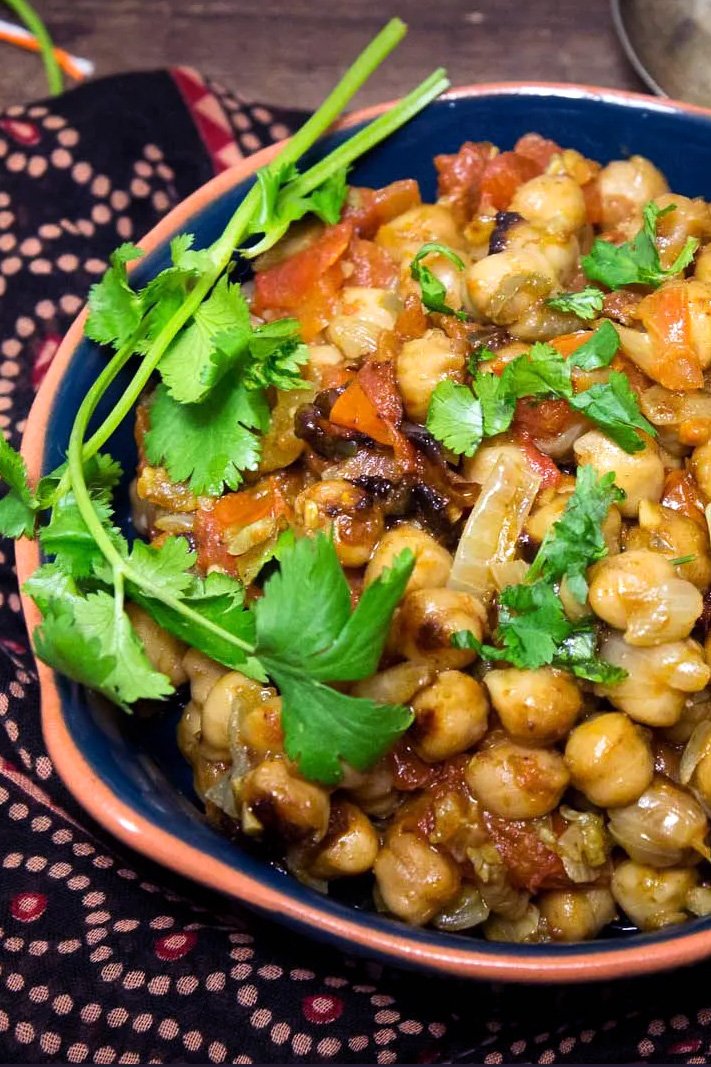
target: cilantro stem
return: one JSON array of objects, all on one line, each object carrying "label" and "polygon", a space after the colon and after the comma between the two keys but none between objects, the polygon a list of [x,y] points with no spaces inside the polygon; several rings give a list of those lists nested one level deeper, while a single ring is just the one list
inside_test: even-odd
[{"label": "cilantro stem", "polygon": [[87,392],[78,411],[71,431],[68,449],[68,471],[71,488],[78,508],[86,525],[100,550],[112,568],[118,613],[123,610],[123,588],[125,579],[130,581],[149,596],[161,602],[197,626],[214,634],[248,655],[255,651],[255,647],[195,612],[179,599],[169,594],[134,570],[112,541],[97,514],[84,477],[84,438],[88,424],[103,394],[112,369],[109,363]]},{"label": "cilantro stem", "polygon": [[[198,308],[227,266],[234,251],[245,237],[253,216],[258,209],[261,195],[259,187],[255,182],[235,211],[223,232],[210,248],[214,266],[201,277],[183,304],[176,311],[155,339],[148,354],[143,359],[133,379],[119,402],[84,447],[84,459],[88,459],[98,451],[132,409],[172,340]],[[284,146],[278,156],[268,165],[271,170],[297,161],[335,121],[358,90],[404,37],[408,27],[396,18],[389,21],[351,65],[343,77],[318,109]],[[361,153],[371,145],[360,139]],[[409,99],[410,95],[392,110],[397,111]]]},{"label": "cilantro stem", "polygon": [[59,95],[63,89],[63,82],[61,70],[55,54],[54,45],[45,24],[27,0],[4,0],[5,4],[14,12],[36,39],[45,69],[46,76],[50,93],[54,96]]},{"label": "cilantro stem", "polygon": [[[355,160],[394,133],[449,87],[450,83],[443,68],[438,68],[419,85],[386,112],[375,119],[294,180],[285,196],[285,201],[305,197],[319,187],[334,174],[349,167]],[[240,251],[245,258],[251,258],[271,248],[286,232],[289,225],[288,221],[284,226],[272,229],[255,247]]]}]

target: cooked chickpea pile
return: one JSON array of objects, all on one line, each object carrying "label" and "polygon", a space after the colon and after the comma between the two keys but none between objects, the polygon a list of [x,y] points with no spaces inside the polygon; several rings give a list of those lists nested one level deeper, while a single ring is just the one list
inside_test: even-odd
[{"label": "cooked chickpea pile", "polygon": [[[662,172],[641,156],[602,165],[530,133],[510,152],[468,142],[454,155],[436,157],[440,193],[435,204],[422,204],[416,182],[403,180],[378,191],[352,189],[338,225],[301,224],[257,263],[252,309],[260,321],[295,314],[310,350],[303,390],[272,394],[272,423],[262,442],[262,462],[241,491],[216,500],[198,498],[141,459],[134,494],[136,524],[155,543],[177,532],[197,550],[199,571],[225,570],[245,582],[248,597],[259,597],[259,572],[282,532],[331,534],[355,601],[405,547],[416,563],[392,625],[378,674],[349,686],[352,694],[411,707],[414,723],[389,753],[365,773],[347,766],[336,789],[306,780],[284,753],[278,691],[219,665],[170,638],[136,607],[131,616],[158,668],[191,690],[177,734],[210,820],[226,832],[262,839],[291,873],[323,892],[334,879],[370,875],[376,908],[404,922],[517,943],[593,939],[615,921],[649,931],[711,913],[708,814],[711,810],[711,550],[706,509],[711,506],[711,390],[703,377],[711,364],[711,209],[704,201],[670,193]],[[633,284],[605,294],[595,323],[608,319],[620,335],[620,348],[610,368],[578,372],[585,388],[616,370],[625,373],[642,411],[657,432],[634,454],[624,450],[564,400],[520,401],[510,430],[485,440],[469,459],[445,452],[424,428],[431,398],[439,382],[471,383],[471,352],[485,346],[499,371],[534,343],[590,331],[592,323],[550,305],[550,298],[589,286],[580,264],[596,236],[617,245],[636,237],[648,203],[672,210],[658,216],[656,241],[662,268],[669,269],[690,236],[700,243],[691,263],[657,289]],[[570,619],[593,615],[599,625],[599,657],[627,672],[618,684],[592,683],[552,666],[521,670],[451,641],[460,630],[492,643],[500,588],[522,581],[537,548],[563,514],[582,464],[613,476],[625,495],[601,524],[608,554],[588,569],[588,603],[580,606],[562,584],[559,595]],[[409,267],[428,241],[447,246],[463,261],[463,269],[435,250],[423,260],[443,286],[448,312],[429,312]],[[648,309],[651,295],[672,293],[680,316],[668,331]],[[457,546],[473,530],[489,546],[486,564],[463,561]],[[342,396],[357,381],[366,401],[344,418]],[[150,400],[138,410],[138,450],[150,417]]]}]

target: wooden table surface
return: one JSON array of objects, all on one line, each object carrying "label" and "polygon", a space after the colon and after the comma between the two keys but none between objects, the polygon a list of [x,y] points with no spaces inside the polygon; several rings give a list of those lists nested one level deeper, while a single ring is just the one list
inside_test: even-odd
[{"label": "wooden table surface", "polygon": [[[291,106],[315,107],[345,66],[390,15],[399,14],[410,26],[409,36],[361,94],[360,103],[374,102],[401,94],[437,65],[447,66],[453,84],[521,79],[578,82],[636,89],[643,88],[616,41],[607,0],[402,0],[382,5],[370,0],[35,0],[58,46],[95,61],[97,75],[186,63],[251,98]],[[2,44],[0,107],[46,95],[42,66],[37,58]]]}]

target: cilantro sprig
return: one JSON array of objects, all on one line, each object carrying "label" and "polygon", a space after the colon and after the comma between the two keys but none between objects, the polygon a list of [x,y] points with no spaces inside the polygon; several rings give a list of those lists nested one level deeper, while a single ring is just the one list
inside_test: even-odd
[{"label": "cilantro sprig", "polygon": [[465,320],[469,317],[464,311],[451,308],[446,302],[446,287],[423,261],[428,255],[435,254],[446,257],[460,271],[464,269],[465,265],[461,258],[452,249],[445,245],[437,242],[428,242],[421,247],[411,262],[410,269],[411,277],[419,284],[420,288],[422,303],[428,311],[457,316],[461,320]]},{"label": "cilantro sprig", "polygon": [[562,312],[575,314],[579,318],[586,321],[593,320],[603,310],[604,294],[599,288],[589,286],[577,292],[562,293],[556,296],[548,298],[546,302],[549,306]]},{"label": "cilantro sprig", "polygon": [[669,268],[662,268],[656,240],[658,219],[675,210],[677,205],[669,204],[663,210],[651,201],[643,207],[643,226],[634,239],[617,246],[600,238],[595,239],[590,252],[580,260],[583,270],[590,280],[597,281],[614,290],[630,284],[640,284],[656,288],[665,281],[681,273],[692,261],[700,242],[697,237],[688,237],[677,257]]},{"label": "cilantro sprig", "polygon": [[[309,211],[328,222],[337,220],[344,197],[346,171],[356,159],[408,121],[449,84],[440,69],[398,103],[302,173],[295,171],[298,160],[333,123],[358,89],[404,35],[405,25],[395,18],[371,42],[323,104],[262,172],[219,236],[208,248],[195,250],[188,234],[171,241],[171,263],[140,290],[130,285],[128,266],[141,252],[129,243],[117,249],[102,280],[92,289],[86,330],[90,338],[115,350],[79,405],[70,436],[66,463],[31,487],[23,461],[0,436],[0,476],[9,488],[0,505],[0,532],[13,536],[38,534],[51,562],[43,564],[25,585],[44,617],[34,636],[36,651],[47,663],[127,709],[139,699],[163,699],[173,690],[167,678],[152,666],[125,609],[129,600],[148,612],[162,627],[224,665],[260,679],[272,678],[281,688],[285,751],[309,776],[332,785],[340,779],[343,762],[363,770],[370,766],[410,724],[411,712],[343,694],[329,684],[363,678],[376,668],[391,618],[414,564],[404,555],[366,590],[354,612],[333,543],[322,537],[279,548],[280,571],[268,581],[257,608],[246,605],[242,585],[226,575],[194,576],[195,557],[184,542],[169,539],[158,548],[127,543],[114,521],[112,492],[121,470],[99,451],[134,407],[156,372],[162,380],[154,394],[145,445],[149,461],[164,463],[173,479],[189,481],[194,493],[219,494],[226,485],[234,488],[258,460],[259,438],[270,422],[266,390],[299,388],[304,352],[293,319],[254,327],[239,286],[229,280],[233,252],[261,233],[255,252],[272,246],[294,219]],[[139,359],[121,397],[90,436],[87,429],[110,385],[135,356]]]},{"label": "cilantro sprig", "polygon": [[597,630],[590,617],[573,623],[567,616],[559,594],[560,583],[564,578],[572,595],[582,604],[587,598],[586,569],[608,553],[602,532],[602,524],[611,506],[623,500],[624,494],[614,483],[614,474],[607,474],[598,479],[592,466],[583,466],[578,469],[575,489],[562,516],[544,539],[523,583],[503,588],[498,599],[498,624],[494,635],[497,645],[481,644],[469,630],[454,634],[453,643],[458,647],[476,649],[485,659],[508,662],[521,669],[534,669],[549,665],[570,671],[580,678],[614,684],[626,677],[624,671],[598,658],[597,651]]},{"label": "cilantro sprig", "polygon": [[594,422],[614,441],[627,452],[633,453],[645,447],[638,430],[654,435],[655,429],[641,414],[636,398],[625,375],[616,371],[610,372],[607,382],[595,384],[586,390],[574,394],[572,373],[575,368],[592,370],[610,366],[619,346],[619,335],[608,319],[604,321],[591,337],[565,360],[551,345],[536,342],[527,353],[508,363],[500,376],[476,370],[471,388],[448,381],[439,383],[432,395],[427,417],[427,427],[435,438],[456,454],[473,455],[483,439],[506,431],[512,424],[518,399],[552,397],[565,399],[573,409],[579,411]]}]

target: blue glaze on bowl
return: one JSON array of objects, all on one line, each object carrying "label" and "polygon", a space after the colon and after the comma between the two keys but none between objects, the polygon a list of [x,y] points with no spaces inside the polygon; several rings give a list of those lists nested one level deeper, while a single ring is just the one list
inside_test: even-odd
[{"label": "blue glaze on bowl", "polygon": [[[416,177],[427,200],[435,194],[434,154],[455,151],[464,140],[489,140],[509,148],[521,134],[533,130],[602,162],[636,153],[649,157],[664,171],[674,192],[711,198],[711,117],[683,111],[659,101],[559,89],[536,87],[439,101],[356,166],[350,177],[355,184],[379,186],[398,178]],[[392,929],[392,921],[368,912],[361,912],[309,890],[273,867],[249,850],[227,840],[207,825],[190,783],[190,773],[175,744],[176,712],[157,724],[132,721],[62,677],[58,681],[65,719],[75,743],[94,771],[125,804],[157,826],[209,854],[290,895],[296,900],[374,928]],[[47,430],[43,470],[48,471],[62,461],[77,404],[104,363],[105,357],[93,343],[82,341],[56,395]],[[530,961],[541,949],[565,957],[585,955],[592,945],[499,945],[432,930],[408,929],[406,935],[414,944],[434,946],[445,944],[471,945],[493,957],[501,953]],[[246,182],[220,197],[195,216],[186,228],[196,235],[196,247],[203,247],[216,238],[251,182]],[[108,449],[131,473],[136,461],[132,424],[126,422],[109,443]],[[133,275],[139,285],[168,264],[167,244],[146,258]],[[679,937],[679,928],[656,934],[638,935],[634,942],[658,943]],[[104,409],[114,404],[129,376],[124,373],[105,399]],[[624,943],[613,938],[595,941],[594,950],[613,953]],[[327,138],[311,157],[315,158],[350,134],[340,133]],[[709,926],[710,919],[687,924],[682,933]],[[124,491],[122,518],[127,521],[127,499]],[[315,936],[325,936],[323,931],[308,927]]]}]

